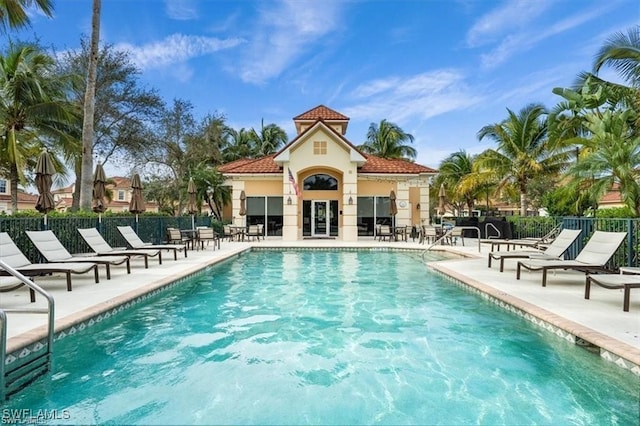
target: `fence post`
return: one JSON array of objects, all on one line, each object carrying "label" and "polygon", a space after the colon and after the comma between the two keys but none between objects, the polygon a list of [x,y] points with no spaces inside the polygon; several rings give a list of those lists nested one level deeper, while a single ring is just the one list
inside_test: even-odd
[{"label": "fence post", "polygon": [[634,251],[633,242],[633,235],[632,231],[633,231],[632,225],[633,227],[632,219],[627,219],[627,237],[626,235],[627,243],[627,266],[633,266]]}]

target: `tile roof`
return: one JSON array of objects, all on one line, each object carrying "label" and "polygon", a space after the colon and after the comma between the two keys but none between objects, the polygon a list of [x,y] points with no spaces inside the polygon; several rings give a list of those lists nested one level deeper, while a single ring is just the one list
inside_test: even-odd
[{"label": "tile roof", "polygon": [[436,173],[437,173],[437,170],[403,159],[388,159],[368,154],[363,154],[366,159],[366,163],[359,169],[359,173],[403,174]]},{"label": "tile roof", "polygon": [[294,122],[296,120],[338,120],[342,121],[349,120],[349,117],[342,114],[323,105],[319,105],[293,118]]},{"label": "tile roof", "polygon": [[[366,163],[359,169],[359,173],[382,174],[408,174],[431,173],[437,173],[437,170],[406,160],[394,159],[387,159],[367,154],[363,154],[366,159]],[[269,156],[257,159],[241,159],[220,166],[218,169],[222,174],[263,174],[282,173],[282,167],[275,163],[274,159],[274,155]]]},{"label": "tile roof", "polygon": [[[17,196],[18,203],[32,203],[35,205],[36,201],[37,203],[38,195],[31,194],[20,191],[18,191]],[[5,201],[11,201],[11,195],[9,194],[0,194],[0,200]]]},{"label": "tile roof", "polygon": [[274,160],[274,155],[276,154],[256,159],[241,159],[219,166],[218,171],[224,174],[262,174],[281,173],[283,168],[276,164]]},{"label": "tile roof", "polygon": [[621,194],[619,184],[615,182],[613,186],[601,199],[599,204],[622,204],[623,202]]}]

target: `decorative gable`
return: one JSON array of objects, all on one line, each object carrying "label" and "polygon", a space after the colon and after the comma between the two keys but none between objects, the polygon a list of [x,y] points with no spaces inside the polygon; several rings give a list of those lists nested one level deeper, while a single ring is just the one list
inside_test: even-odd
[{"label": "decorative gable", "polygon": [[292,156],[303,157],[309,162],[318,165],[332,166],[336,163],[337,157],[345,157],[347,162],[355,163],[359,167],[366,163],[366,158],[342,135],[322,120],[317,120],[314,124],[307,128],[304,132],[300,134],[279,152],[275,156],[273,160],[279,165],[291,161]]},{"label": "decorative gable", "polygon": [[342,135],[346,134],[349,117],[342,114],[323,105],[320,105],[293,118],[298,135],[300,135],[313,125],[316,121],[320,120],[324,122],[338,133]]}]

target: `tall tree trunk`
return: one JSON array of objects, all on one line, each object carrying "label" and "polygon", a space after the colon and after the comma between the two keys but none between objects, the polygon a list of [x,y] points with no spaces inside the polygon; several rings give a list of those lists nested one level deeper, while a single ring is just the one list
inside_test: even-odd
[{"label": "tall tree trunk", "polygon": [[91,45],[90,50],[89,65],[85,95],[84,104],[83,131],[82,136],[82,159],[81,176],[80,199],[80,209],[85,210],[91,210],[92,198],[93,149],[94,129],[95,93],[99,43],[100,21],[101,0],[93,0],[92,25]]},{"label": "tall tree trunk", "polygon": [[17,167],[15,161],[11,163],[10,170],[10,178],[11,204],[11,208],[12,214],[18,212],[18,186],[19,176]]},{"label": "tall tree trunk", "polygon": [[521,211],[521,216],[526,217],[527,215],[527,210],[528,204],[527,193],[523,191],[520,194],[520,201],[521,207],[520,205]]}]

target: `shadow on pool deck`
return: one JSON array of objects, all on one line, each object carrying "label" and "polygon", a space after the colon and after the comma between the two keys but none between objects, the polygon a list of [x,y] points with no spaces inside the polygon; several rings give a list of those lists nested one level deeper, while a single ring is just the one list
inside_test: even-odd
[{"label": "shadow on pool deck", "polygon": [[[537,318],[603,349],[602,355],[606,358],[612,353],[627,360],[624,367],[632,369],[636,375],[640,374],[640,292],[632,292],[630,312],[622,312],[622,291],[593,287],[590,301],[584,299],[585,275],[574,271],[557,271],[549,275],[547,287],[541,287],[541,273],[526,272],[520,281],[515,279],[516,260],[505,261],[505,271],[500,273],[497,266],[487,268],[487,256],[490,246],[483,244],[479,254],[477,240],[465,237],[465,246],[436,246],[433,250],[446,250],[463,256],[430,263],[430,267],[489,295],[493,300],[506,302],[522,315]],[[352,242],[337,240],[306,240],[290,242],[270,238],[255,242],[223,242],[221,249],[213,251],[210,246],[200,251],[189,251],[187,259],[181,257],[175,262],[171,256],[164,256],[163,265],[150,261],[149,269],[144,269],[143,259],[133,259],[131,275],[127,274],[125,268],[112,268],[112,279],[107,281],[102,268],[100,284],[93,283],[93,274],[73,276],[73,291],[67,293],[64,276],[37,277],[36,282],[53,295],[56,302],[56,332],[104,312],[217,262],[234,256],[252,247],[307,247],[396,248],[423,251],[427,248],[416,241],[382,242],[370,238]],[[46,315],[8,314],[8,353],[24,347],[42,338],[45,334]],[[10,293],[0,293],[0,308],[19,308],[46,307],[45,298],[39,297],[35,304],[29,303],[28,291],[24,288]]]}]

